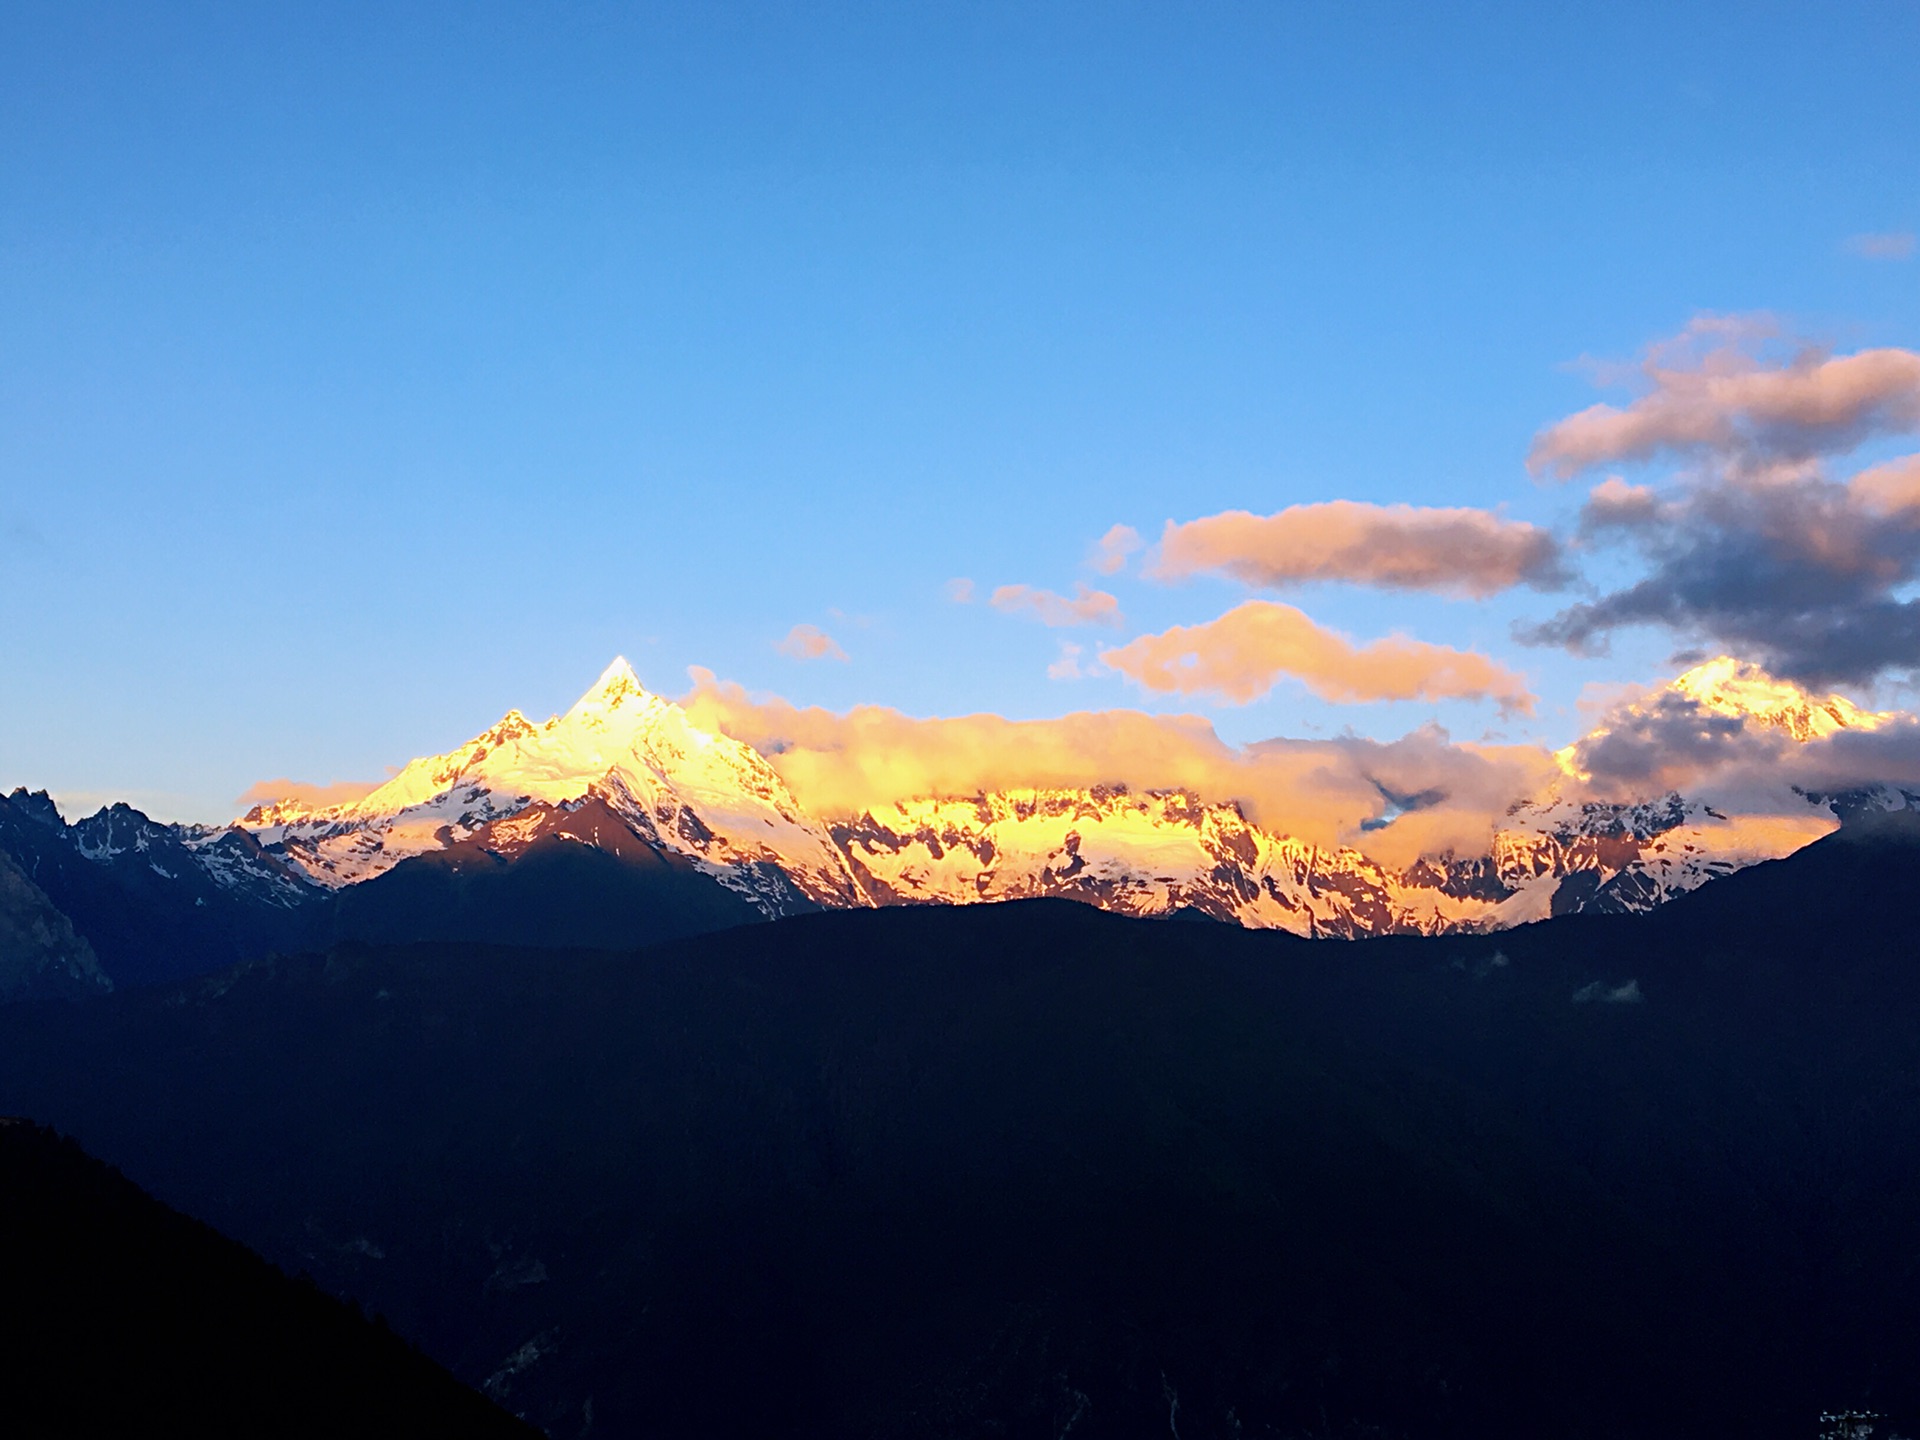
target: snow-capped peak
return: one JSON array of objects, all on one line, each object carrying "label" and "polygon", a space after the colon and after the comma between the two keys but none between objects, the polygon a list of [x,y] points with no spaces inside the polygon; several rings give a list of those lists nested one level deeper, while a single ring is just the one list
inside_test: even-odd
[{"label": "snow-capped peak", "polygon": [[320,884],[339,885],[370,878],[411,855],[442,849],[533,805],[566,808],[597,794],[648,841],[707,866],[728,882],[750,887],[777,873],[785,878],[752,896],[778,906],[781,894],[794,890],[814,901],[856,903],[852,874],[824,826],[806,815],[762,756],[739,741],[697,728],[679,706],[645,689],[625,658],[617,658],[571,708],[537,726],[513,710],[495,726],[447,754],[418,758],[362,799],[320,809],[289,802],[259,807],[237,822],[268,844],[280,846]]},{"label": "snow-capped peak", "polygon": [[591,687],[570,709],[563,719],[570,722],[620,709],[628,701],[664,703],[645,688],[624,656],[616,656]]},{"label": "snow-capped peak", "polygon": [[1666,689],[1693,701],[1704,710],[1726,716],[1741,716],[1754,725],[1780,730],[1801,742],[1827,737],[1843,729],[1872,730],[1895,718],[1891,713],[1865,711],[1838,694],[1816,695],[1790,681],[1777,679],[1758,666],[1722,656],[1695,666],[1672,681]]},{"label": "snow-capped peak", "polygon": [[1705,714],[1736,719],[1755,729],[1776,731],[1801,744],[1824,739],[1844,730],[1873,730],[1900,717],[1898,712],[1868,712],[1839,694],[1818,695],[1789,680],[1776,678],[1759,666],[1722,655],[1695,666],[1660,687],[1615,708],[1580,739],[1555,752],[1554,757],[1564,775],[1577,782],[1589,779],[1581,763],[1583,749],[1617,730],[1648,719],[1678,703]]}]

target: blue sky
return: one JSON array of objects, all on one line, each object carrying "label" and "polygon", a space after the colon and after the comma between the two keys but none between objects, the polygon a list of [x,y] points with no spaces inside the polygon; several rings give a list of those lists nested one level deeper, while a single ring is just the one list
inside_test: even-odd
[{"label": "blue sky", "polygon": [[[1214,618],[1252,593],[1220,577],[1169,585],[1086,567],[1103,531],[1335,499],[1479,507],[1567,532],[1584,492],[1528,475],[1535,432],[1601,398],[1580,357],[1629,360],[1700,313],[1768,312],[1839,351],[1920,345],[1920,262],[1863,255],[1849,240],[1920,228],[1920,13],[1911,5],[1012,5],[831,7],[595,4],[127,7],[24,3],[0,19],[0,780],[211,820],[263,776],[356,780],[461,740],[513,705],[539,716],[566,705],[617,651],[669,695],[693,665],[802,703],[1034,717],[1116,705],[1207,714],[1230,740],[1342,732],[1387,738],[1437,719],[1459,738],[1570,739],[1583,685],[1659,678],[1680,641],[1659,629],[1620,633],[1604,658],[1515,643],[1510,628],[1565,603],[1523,588],[1478,601],[1325,582],[1271,596],[1362,642],[1394,632],[1494,655],[1541,698],[1530,719],[1472,700],[1329,704],[1287,679],[1250,705],[1144,692],[1121,674],[1050,680],[1063,640],[1088,649]],[[1124,628],[1066,632],[946,598],[951,579],[1114,592]],[[828,631],[850,658],[802,662],[774,648],[796,623]]]}]

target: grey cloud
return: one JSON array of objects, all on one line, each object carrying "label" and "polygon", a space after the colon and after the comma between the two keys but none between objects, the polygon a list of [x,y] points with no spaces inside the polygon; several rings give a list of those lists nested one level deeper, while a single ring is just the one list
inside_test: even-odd
[{"label": "grey cloud", "polygon": [[1920,577],[1920,509],[1883,513],[1845,485],[1813,477],[1757,484],[1722,478],[1699,481],[1664,499],[1641,487],[1599,486],[1583,511],[1581,533],[1592,541],[1635,547],[1650,564],[1649,573],[1631,586],[1567,607],[1544,622],[1517,627],[1516,636],[1525,643],[1560,645],[1577,653],[1603,653],[1613,630],[1655,625],[1752,656],[1778,675],[1805,683],[1867,682],[1885,670],[1920,665],[1920,604],[1901,598],[1899,590]]},{"label": "grey cloud", "polygon": [[1751,797],[1793,789],[1810,794],[1835,794],[1882,784],[1909,787],[1920,785],[1920,720],[1910,716],[1861,717],[1860,728],[1844,729],[1818,739],[1796,742],[1788,733],[1743,716],[1717,713],[1684,694],[1666,692],[1617,707],[1572,748],[1572,757],[1596,797],[1619,799],[1665,792],[1698,793],[1704,788]]},{"label": "grey cloud", "polygon": [[1667,692],[1615,719],[1611,727],[1579,742],[1574,749],[1580,767],[1603,789],[1617,785],[1635,790],[1675,788],[1676,774],[1695,774],[1702,770],[1776,755],[1787,741],[1780,733],[1748,728],[1745,716],[1718,714],[1686,696]]},{"label": "grey cloud", "polygon": [[1631,979],[1621,985],[1610,987],[1599,981],[1590,982],[1575,992],[1572,998],[1575,1003],[1635,1004],[1644,1002],[1644,996],[1636,979]]}]

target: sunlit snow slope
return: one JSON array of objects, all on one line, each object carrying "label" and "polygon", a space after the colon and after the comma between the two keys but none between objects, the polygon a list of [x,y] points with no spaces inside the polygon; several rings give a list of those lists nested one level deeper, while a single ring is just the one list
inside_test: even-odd
[{"label": "sunlit snow slope", "polygon": [[[1393,871],[1355,849],[1318,847],[1254,826],[1235,803],[1181,792],[1132,793],[1122,788],[1010,791],[962,797],[912,797],[853,816],[817,817],[806,813],[766,759],[741,742],[696,728],[681,708],[645,690],[621,659],[567,712],[537,725],[516,712],[452,753],[416,760],[362,800],[318,809],[287,801],[253,809],[237,824],[320,886],[338,888],[381,874],[402,860],[467,841],[510,858],[537,836],[556,833],[555,816],[597,801],[645,843],[687,858],[773,916],[816,906],[957,903],[1061,895],[1133,915],[1189,909],[1250,926],[1336,936],[1493,929],[1578,910],[1642,910],[1736,868],[1789,853],[1836,827],[1834,798],[1791,793],[1752,814],[1713,794],[1606,803],[1549,793],[1511,810],[1484,855],[1436,857]],[[1626,723],[1673,702],[1808,741],[1886,721],[1837,697],[1816,697],[1728,659],[1703,664],[1624,713]],[[1560,755],[1569,794],[1584,783],[1572,748]],[[1913,797],[1890,789],[1854,802],[1901,807]]]}]

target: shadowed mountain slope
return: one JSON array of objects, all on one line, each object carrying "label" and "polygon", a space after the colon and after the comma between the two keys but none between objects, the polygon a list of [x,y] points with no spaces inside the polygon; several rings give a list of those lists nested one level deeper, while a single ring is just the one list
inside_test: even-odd
[{"label": "shadowed mountain slope", "polygon": [[244,1248],[159,1203],[54,1132],[22,1120],[0,1120],[0,1326],[0,1431],[35,1440],[106,1435],[488,1437],[509,1440],[534,1433],[353,1308],[289,1278]]},{"label": "shadowed mountain slope", "polygon": [[562,1438],[580,1435],[1089,1435],[1804,1437],[1820,1409],[1866,1402],[1904,1419],[1920,1411],[1912,1354],[1920,1353],[1920,1134],[1920,981],[1910,941],[1920,854],[1897,816],[1879,834],[1833,838],[1638,917],[1578,917],[1505,933],[1327,946],[1224,926],[1130,920],[1062,902],[829,913],[733,930],[626,955],[448,946],[360,949],[256,965],[167,992],[0,1013],[0,1105],[50,1117],[170,1200],[381,1309],[446,1365]]}]

